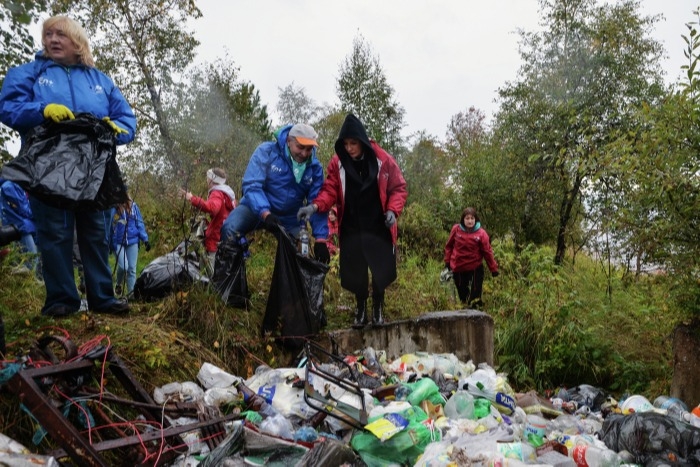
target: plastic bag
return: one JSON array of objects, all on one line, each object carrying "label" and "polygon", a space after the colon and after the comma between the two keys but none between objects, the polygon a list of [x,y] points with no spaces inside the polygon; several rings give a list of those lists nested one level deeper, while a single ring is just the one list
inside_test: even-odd
[{"label": "plastic bag", "polygon": [[116,141],[112,130],[108,124],[89,114],[77,114],[75,119],[56,123],[49,121],[30,130],[27,135],[17,157],[2,166],[2,178],[13,181],[46,204],[62,209],[79,210],[104,210],[128,200],[127,193],[116,159]]},{"label": "plastic bag", "polygon": [[176,250],[155,259],[145,267],[135,282],[133,293],[136,299],[147,300],[157,300],[198,282],[205,284],[209,283],[209,279],[200,274],[198,263],[187,257],[182,257]]},{"label": "plastic bag", "polygon": [[248,287],[245,260],[245,248],[236,239],[227,239],[220,243],[216,252],[214,272],[212,278],[212,285],[217,292],[228,305],[240,308],[247,308],[250,295]]},{"label": "plastic bag", "polygon": [[635,463],[646,465],[668,465],[669,453],[678,458],[678,463],[691,463],[695,465],[700,465],[700,429],[655,412],[643,412],[626,415],[613,414],[607,417],[598,435],[607,447],[617,452],[627,451],[633,455]]},{"label": "plastic bag", "polygon": [[326,438],[321,441],[315,443],[313,448],[307,452],[297,465],[304,466],[321,466],[360,465],[360,459],[350,446],[340,441],[328,438]]},{"label": "plastic bag", "polygon": [[281,335],[283,344],[290,349],[299,349],[303,346],[305,337],[316,334],[327,323],[323,306],[323,283],[329,266],[309,258],[304,257],[297,253],[293,240],[282,228],[275,232],[278,242],[273,274],[261,334],[276,333],[281,320]]}]

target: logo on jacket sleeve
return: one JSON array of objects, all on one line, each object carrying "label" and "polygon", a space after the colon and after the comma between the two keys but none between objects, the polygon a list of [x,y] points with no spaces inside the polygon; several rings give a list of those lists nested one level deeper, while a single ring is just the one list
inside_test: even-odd
[{"label": "logo on jacket sleeve", "polygon": [[37,81],[39,85],[39,86],[52,87],[53,87],[54,83],[53,80],[50,79],[44,76],[40,76]]}]

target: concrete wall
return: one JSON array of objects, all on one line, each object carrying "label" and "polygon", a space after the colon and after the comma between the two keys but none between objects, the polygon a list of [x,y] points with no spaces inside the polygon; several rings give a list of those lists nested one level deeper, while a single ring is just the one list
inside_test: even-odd
[{"label": "concrete wall", "polygon": [[393,360],[404,354],[420,351],[432,353],[453,353],[462,363],[472,360],[475,365],[484,362],[493,367],[493,339],[494,325],[492,317],[486,313],[473,310],[431,312],[414,319],[391,322],[379,327],[368,326],[361,330],[347,329],[325,333],[330,342],[328,350],[334,353],[346,354],[372,346],[375,350],[386,350],[387,359]]}]

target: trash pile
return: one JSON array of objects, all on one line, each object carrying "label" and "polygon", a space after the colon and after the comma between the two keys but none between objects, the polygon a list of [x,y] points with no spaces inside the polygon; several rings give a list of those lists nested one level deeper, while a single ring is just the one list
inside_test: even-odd
[{"label": "trash pile", "polygon": [[[548,398],[534,392],[514,393],[506,377],[487,365],[461,362],[452,354],[411,353],[389,362],[385,353],[370,347],[347,356],[334,355],[310,342],[306,344],[297,368],[274,368],[262,365],[246,380],[205,362],[197,373],[197,381],[173,382],[153,390],[152,400],[160,407],[171,428],[201,425],[208,416],[223,422],[181,433],[182,451],[168,463],[145,461],[143,465],[200,466],[268,465],[273,466],[365,466],[411,465],[428,467],[549,465],[553,466],[700,465],[700,406],[691,410],[680,400],[661,395],[652,403],[641,395],[632,395],[618,401],[600,389],[586,384],[567,389],[561,388]],[[198,407],[198,413],[173,418],[164,408],[172,405]],[[157,444],[161,438],[156,434],[142,440]],[[0,443],[0,465],[6,451]],[[82,406],[89,414],[89,403]]]}]

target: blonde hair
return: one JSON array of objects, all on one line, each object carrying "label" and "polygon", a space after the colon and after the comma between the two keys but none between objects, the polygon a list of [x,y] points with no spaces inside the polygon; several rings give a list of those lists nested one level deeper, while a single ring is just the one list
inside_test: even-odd
[{"label": "blonde hair", "polygon": [[43,22],[42,29],[42,43],[44,50],[44,54],[48,56],[47,44],[45,42],[45,35],[47,30],[52,29],[58,29],[64,33],[73,43],[76,48],[76,52],[79,58],[80,63],[93,68],[95,65],[86,33],[82,26],[74,20],[66,16],[59,15],[49,18]]}]

